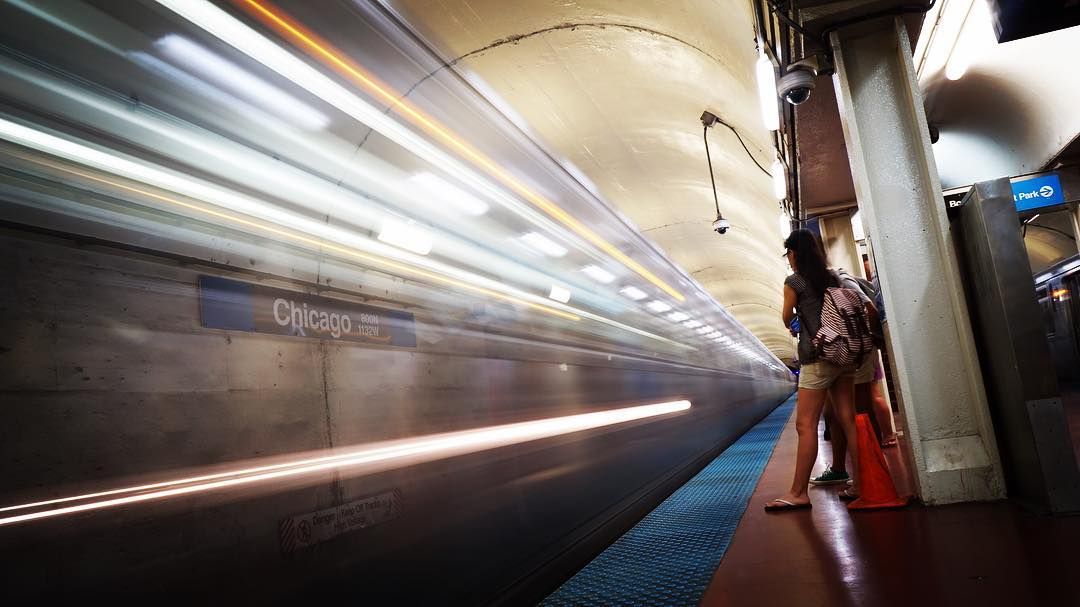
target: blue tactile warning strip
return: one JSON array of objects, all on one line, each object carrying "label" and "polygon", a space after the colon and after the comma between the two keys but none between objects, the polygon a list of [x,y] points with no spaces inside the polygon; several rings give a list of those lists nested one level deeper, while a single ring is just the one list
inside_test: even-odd
[{"label": "blue tactile warning strip", "polygon": [[796,399],[792,396],[730,446],[693,478],[541,603],[545,607],[673,606],[684,607],[698,604],[729,544],[767,462],[794,406]]}]

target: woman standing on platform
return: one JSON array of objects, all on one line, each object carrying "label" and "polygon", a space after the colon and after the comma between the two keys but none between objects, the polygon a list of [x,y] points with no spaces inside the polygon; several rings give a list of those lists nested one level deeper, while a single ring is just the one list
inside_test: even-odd
[{"label": "woman standing on platform", "polygon": [[799,376],[796,410],[796,425],[798,444],[793,483],[790,492],[765,504],[766,511],[776,511],[811,508],[807,490],[811,472],[817,456],[817,429],[827,395],[831,398],[840,428],[847,438],[851,457],[854,484],[847,497],[858,496],[858,461],[854,407],[854,367],[840,367],[818,359],[811,340],[820,327],[823,296],[827,288],[840,286],[839,277],[828,269],[823,247],[811,231],[800,229],[792,232],[785,241],[786,256],[793,273],[784,282],[782,315],[785,326],[790,326],[797,312],[801,327],[798,337],[798,354],[802,364]]}]

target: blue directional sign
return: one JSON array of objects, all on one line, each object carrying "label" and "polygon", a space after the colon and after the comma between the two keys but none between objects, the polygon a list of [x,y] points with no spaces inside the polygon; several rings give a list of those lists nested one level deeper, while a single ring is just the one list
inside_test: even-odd
[{"label": "blue directional sign", "polygon": [[1011,183],[1014,201],[1018,212],[1066,203],[1058,174],[1049,174]]}]

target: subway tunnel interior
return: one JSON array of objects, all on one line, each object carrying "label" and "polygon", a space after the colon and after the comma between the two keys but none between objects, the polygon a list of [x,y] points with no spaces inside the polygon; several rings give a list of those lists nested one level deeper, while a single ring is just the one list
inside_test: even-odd
[{"label": "subway tunnel interior", "polygon": [[[861,275],[877,272],[858,211],[863,194],[851,172],[834,73],[823,70],[807,103],[794,107],[769,94],[779,129],[762,122],[758,72],[799,58],[766,53],[759,28],[778,9],[770,2],[722,1],[268,0],[9,0],[0,5],[0,389],[5,419],[0,426],[0,529],[7,593],[15,602],[161,598],[219,603],[362,599],[424,604],[528,604],[541,599],[789,398],[796,389],[796,340],[781,321],[784,239],[793,226],[815,227],[833,263]],[[1052,87],[1054,66],[1032,57],[1080,53],[1076,27],[994,47],[959,81],[924,60],[922,12],[899,19],[914,52],[943,193],[956,197],[983,180],[1076,166],[1076,79]],[[1032,276],[1056,274],[1077,254],[1075,207],[1018,215]],[[731,229],[713,231],[720,213]]]},{"label": "subway tunnel interior", "polygon": [[[453,69],[388,6],[364,3],[184,2],[5,2],[2,11],[2,203],[4,276],[3,425],[5,569],[13,598],[139,597],[162,592],[187,600],[259,601],[314,594],[473,604],[513,595],[576,563],[755,423],[791,392],[790,340],[776,322],[771,286],[784,278],[779,242],[770,184],[747,154],[767,164],[768,134],[740,99],[752,96],[753,44],[711,45],[702,25],[688,42],[692,12],[664,27],[643,27],[648,13],[618,16],[619,26],[552,29],[556,46],[576,39],[590,60],[637,48],[636,61],[602,84],[584,70],[560,84],[533,82],[551,93],[577,79],[597,86],[565,90],[564,104],[598,95],[589,108],[550,105],[549,118],[578,121],[560,132],[471,77],[462,61]],[[713,132],[713,163],[733,230],[724,237],[710,231],[714,213],[698,115],[708,106],[741,133]],[[472,57],[512,61],[513,43]],[[733,88],[724,95],[700,84],[702,71]],[[552,70],[616,68],[608,67],[551,60]],[[673,80],[624,76],[644,66]],[[648,115],[661,92],[674,107]],[[586,17],[550,8],[560,23]],[[515,36],[495,26],[483,36]],[[522,43],[551,44],[541,33]]]}]

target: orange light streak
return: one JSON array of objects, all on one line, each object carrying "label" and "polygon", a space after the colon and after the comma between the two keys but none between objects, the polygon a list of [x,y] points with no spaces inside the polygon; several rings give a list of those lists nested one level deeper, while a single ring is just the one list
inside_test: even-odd
[{"label": "orange light streak", "polygon": [[[277,479],[310,475],[321,472],[341,470],[384,462],[408,465],[545,438],[688,410],[691,406],[690,401],[680,400],[576,415],[419,437],[397,441],[365,445],[327,456],[301,459],[292,462],[245,468],[213,474],[202,475],[0,508],[0,512],[12,512],[74,502],[83,503],[0,518],[0,526],[9,525],[185,495],[209,492],[238,486],[258,484]],[[353,476],[364,473],[354,470]],[[116,496],[102,500],[98,498]]]},{"label": "orange light streak", "polygon": [[321,59],[323,63],[360,86],[365,90],[391,106],[397,112],[463,156],[546,213],[584,238],[615,259],[679,301],[685,301],[685,297],[677,290],[621,251],[553,202],[534,191],[485,155],[457,137],[454,133],[401,98],[400,94],[379,81],[338,49],[281,11],[270,8],[268,4],[253,0],[233,0],[240,8],[283,36]]}]

